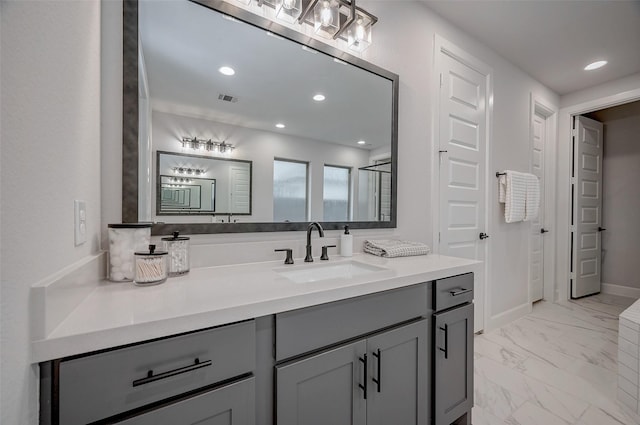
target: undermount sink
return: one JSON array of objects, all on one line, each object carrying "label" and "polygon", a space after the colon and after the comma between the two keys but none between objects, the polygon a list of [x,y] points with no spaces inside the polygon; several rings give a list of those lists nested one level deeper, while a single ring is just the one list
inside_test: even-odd
[{"label": "undermount sink", "polygon": [[390,269],[367,264],[352,260],[342,262],[329,264],[322,264],[303,266],[293,266],[290,268],[279,268],[274,270],[280,275],[296,283],[306,283],[334,279],[348,279],[359,276],[387,271]]}]

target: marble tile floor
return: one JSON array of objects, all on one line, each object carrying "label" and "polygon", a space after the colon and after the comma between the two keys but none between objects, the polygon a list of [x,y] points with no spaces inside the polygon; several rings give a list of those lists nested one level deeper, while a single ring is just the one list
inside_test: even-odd
[{"label": "marble tile floor", "polygon": [[494,331],[475,336],[473,425],[640,425],[640,418],[617,402],[617,349],[618,315],[636,300],[603,293],[586,298],[558,304],[543,302],[536,303],[531,314]]}]

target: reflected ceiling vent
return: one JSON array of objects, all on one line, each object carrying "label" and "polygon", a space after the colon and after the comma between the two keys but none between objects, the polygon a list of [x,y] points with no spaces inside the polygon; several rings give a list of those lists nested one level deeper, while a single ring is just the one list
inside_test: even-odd
[{"label": "reflected ceiling vent", "polygon": [[219,94],[218,99],[224,101],[228,102],[235,103],[238,101],[238,98],[230,95],[223,94]]}]

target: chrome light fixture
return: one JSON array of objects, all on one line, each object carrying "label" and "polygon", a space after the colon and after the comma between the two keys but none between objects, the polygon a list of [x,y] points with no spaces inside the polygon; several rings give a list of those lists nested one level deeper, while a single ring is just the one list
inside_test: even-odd
[{"label": "chrome light fixture", "polygon": [[314,29],[315,33],[326,38],[332,38],[340,29],[340,15],[339,11],[340,7],[340,3],[336,0],[320,0],[315,3],[313,17],[314,15]]},{"label": "chrome light fixture", "polygon": [[[361,52],[371,45],[371,37],[372,27],[379,19],[362,8],[356,6],[356,0],[257,0],[256,4],[261,7],[266,6],[275,9],[275,18],[291,23],[312,25],[316,34],[329,39],[341,39],[347,42],[348,47],[354,51]],[[247,0],[236,0],[247,5]]]},{"label": "chrome light fixture", "polygon": [[226,141],[218,142],[211,139],[199,139],[196,137],[191,138],[189,137],[183,137],[180,142],[183,148],[190,148],[196,150],[203,150],[208,152],[224,154],[228,154],[232,152],[235,148],[232,144],[226,143]]},{"label": "chrome light fixture", "polygon": [[295,23],[299,17],[301,13],[302,5],[302,0],[276,0],[275,4],[276,14],[276,18],[291,23]]},{"label": "chrome light fixture", "polygon": [[347,42],[350,49],[360,52],[364,51],[371,43],[371,28],[374,22],[371,15],[362,11],[357,11],[354,22],[350,25],[347,31]]}]

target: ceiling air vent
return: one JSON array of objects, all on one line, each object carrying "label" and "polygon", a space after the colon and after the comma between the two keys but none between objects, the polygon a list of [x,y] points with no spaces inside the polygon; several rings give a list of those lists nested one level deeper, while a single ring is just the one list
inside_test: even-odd
[{"label": "ceiling air vent", "polygon": [[238,98],[230,95],[223,94],[219,94],[218,99],[224,101],[228,102],[235,103],[238,101]]}]

